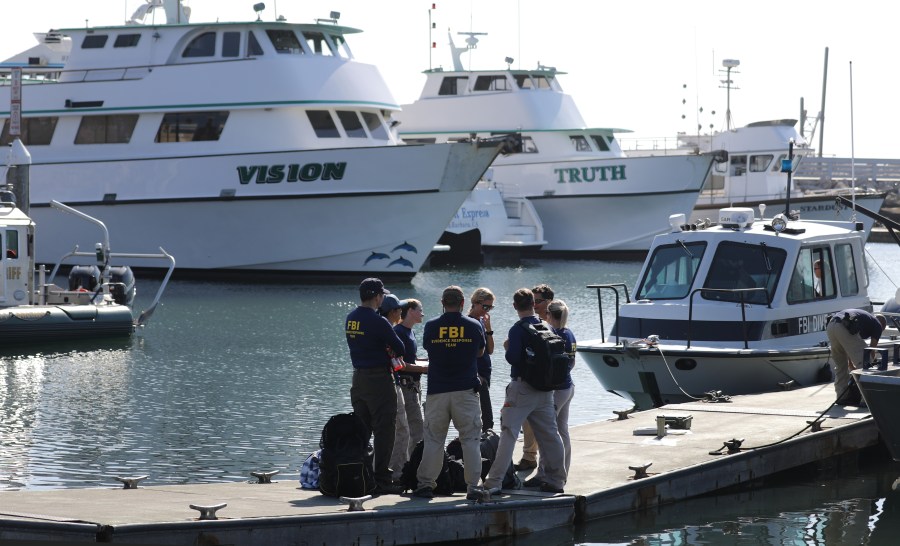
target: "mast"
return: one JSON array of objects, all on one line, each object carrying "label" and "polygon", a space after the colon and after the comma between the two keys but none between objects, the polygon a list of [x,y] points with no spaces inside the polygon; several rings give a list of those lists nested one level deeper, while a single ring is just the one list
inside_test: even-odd
[{"label": "mast", "polygon": [[819,138],[818,155],[821,159],[823,152],[824,123],[825,117],[825,107],[826,89],[827,79],[828,57],[828,46],[825,50],[823,76],[821,110],[819,116],[819,121],[820,125],[819,130]]},{"label": "mast", "polygon": [[726,79],[721,83],[724,83],[727,91],[726,124],[726,130],[730,131],[734,129],[730,105],[730,94],[732,87],[731,73],[732,69],[737,67],[740,65],[740,61],[735,59],[725,59],[721,62],[726,71]]}]

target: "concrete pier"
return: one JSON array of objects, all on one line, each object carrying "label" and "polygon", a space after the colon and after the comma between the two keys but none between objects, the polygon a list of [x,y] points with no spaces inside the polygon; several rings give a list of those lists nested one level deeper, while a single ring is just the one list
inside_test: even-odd
[{"label": "concrete pier", "polygon": [[[831,383],[790,391],[735,397],[728,403],[694,403],[669,406],[633,414],[626,420],[602,421],[572,428],[573,463],[565,494],[555,496],[531,490],[510,490],[484,504],[466,501],[463,494],[426,500],[408,496],[387,495],[363,502],[364,511],[349,512],[344,502],[299,488],[298,481],[274,478],[272,484],[258,484],[254,478],[241,483],[75,489],[64,490],[0,492],[0,540],[33,540],[154,544],[406,544],[478,539],[525,534],[569,526],[576,520],[593,519],[674,502],[753,481],[781,471],[842,455],[851,458],[879,441],[877,429],[865,408],[831,407],[820,421],[816,418],[833,403],[835,394]],[[657,416],[690,418],[690,428],[656,436]],[[219,506],[216,520],[199,520],[200,513],[189,506]],[[636,478],[637,469],[645,467],[647,477]]]}]

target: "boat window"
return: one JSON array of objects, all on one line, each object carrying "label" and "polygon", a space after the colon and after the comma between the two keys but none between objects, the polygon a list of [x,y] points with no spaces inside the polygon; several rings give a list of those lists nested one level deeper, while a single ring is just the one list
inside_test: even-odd
[{"label": "boat window", "polygon": [[599,150],[605,152],[610,151],[610,149],[606,139],[601,135],[591,135],[591,139],[592,139]]},{"label": "boat window", "polygon": [[652,300],[667,299],[682,299],[688,296],[707,246],[706,242],[698,242],[684,243],[660,246],[655,249],[649,262],[637,293],[637,299],[648,299]]},{"label": "boat window", "polygon": [[229,31],[223,33],[222,53],[222,57],[236,57],[240,56],[240,32],[233,32]]},{"label": "boat window", "polygon": [[389,136],[379,115],[368,112],[362,112],[363,120],[373,138],[380,140],[389,140]]},{"label": "boat window", "polygon": [[185,48],[181,57],[187,58],[210,57],[215,55],[216,37],[216,32],[205,32],[192,40]]},{"label": "boat window", "polygon": [[141,35],[139,34],[121,34],[116,37],[114,44],[114,48],[131,47],[135,47],[138,45]]},{"label": "boat window", "polygon": [[474,90],[477,91],[508,91],[510,90],[508,81],[504,75],[486,75],[484,76],[478,76],[475,81]]},{"label": "boat window", "polygon": [[452,76],[443,78],[438,95],[458,95],[463,94],[463,92],[466,88],[468,84],[468,77],[461,77]]},{"label": "boat window", "polygon": [[570,139],[576,151],[581,152],[588,152],[592,151],[591,147],[587,140],[584,136],[580,135],[571,135]]},{"label": "boat window", "polygon": [[86,49],[103,48],[108,40],[108,35],[102,35],[90,34],[85,36],[82,45],[82,49]]},{"label": "boat window", "polygon": [[781,154],[778,158],[773,164],[771,170],[773,172],[780,172],[780,169],[782,161],[787,158],[787,154]]},{"label": "boat window", "polygon": [[543,75],[532,75],[532,78],[535,84],[535,87],[539,89],[548,89],[552,88],[552,77],[548,77]]},{"label": "boat window", "polygon": [[835,246],[835,264],[842,296],[858,295],[859,291],[859,285],[856,273],[855,264],[852,246],[849,244],[840,244]]},{"label": "boat window", "polygon": [[747,155],[731,155],[730,158],[730,174],[733,176],[741,176],[745,174],[747,170]]},{"label": "boat window", "polygon": [[413,145],[432,144],[436,143],[436,138],[403,138],[403,142],[409,145]]},{"label": "boat window", "polygon": [[330,56],[334,54],[325,37],[325,35],[319,32],[305,32],[303,33],[310,51],[318,55]]},{"label": "boat window", "polygon": [[182,112],[165,114],[155,139],[156,143],[188,142],[195,141],[215,141],[219,139],[229,114],[227,111],[211,111],[209,112]]},{"label": "boat window", "polygon": [[129,143],[138,118],[138,114],[127,114],[125,115],[107,115],[83,116],[75,140],[75,144],[118,143]]},{"label": "boat window", "polygon": [[[752,244],[723,242],[718,245],[703,287],[715,289],[734,290],[753,288],[765,288],[766,292],[758,291],[744,293],[744,301],[748,303],[767,304],[772,298],[786,258],[786,252],[782,249],[770,247],[764,244]],[[741,302],[741,294],[736,292],[702,292],[700,296],[709,300]]]},{"label": "boat window", "polygon": [[355,138],[367,138],[367,135],[363,126],[357,113],[353,111],[337,111],[338,117],[348,137]]},{"label": "boat window", "polygon": [[[58,119],[57,117],[28,117],[21,120],[21,133],[20,138],[23,144],[28,145],[49,145],[53,136]],[[6,146],[12,143],[9,133],[9,119],[7,119],[0,134],[0,145]]]},{"label": "boat window", "polygon": [[20,258],[19,249],[18,231],[11,229],[6,231],[5,243],[6,251],[6,258],[11,259],[16,259]]},{"label": "boat window", "polygon": [[801,249],[792,275],[787,294],[787,302],[791,304],[835,297],[836,293],[833,272],[831,265],[832,261],[829,246],[804,248]]},{"label": "boat window", "polygon": [[308,110],[307,115],[318,138],[339,138],[340,134],[329,111],[325,110]]},{"label": "boat window", "polygon": [[331,40],[335,45],[336,55],[345,58],[353,58],[351,53],[348,45],[343,35],[330,35]]},{"label": "boat window", "polygon": [[532,89],[534,86],[532,81],[528,74],[516,74],[513,76],[517,84],[520,89]]},{"label": "boat window", "polygon": [[521,153],[538,153],[538,149],[532,137],[528,136],[522,136],[522,149]]},{"label": "boat window", "polygon": [[264,52],[261,46],[256,38],[254,33],[252,31],[248,33],[248,56],[263,56]]},{"label": "boat window", "polygon": [[765,172],[768,168],[772,161],[774,157],[773,155],[754,155],[750,157],[750,172]]},{"label": "boat window", "polygon": [[300,43],[295,33],[290,30],[268,29],[265,31],[277,53],[292,54],[303,54],[304,52]]}]

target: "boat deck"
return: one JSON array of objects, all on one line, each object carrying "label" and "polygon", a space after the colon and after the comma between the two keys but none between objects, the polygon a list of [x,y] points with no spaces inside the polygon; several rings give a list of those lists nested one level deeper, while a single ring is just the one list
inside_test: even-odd
[{"label": "boat deck", "polygon": [[[236,483],[101,488],[0,492],[0,540],[58,540],[153,544],[200,544],[205,539],[224,544],[300,543],[407,544],[507,536],[569,526],[576,520],[592,519],[669,503],[753,481],[776,472],[841,455],[856,457],[861,450],[879,443],[878,429],[865,408],[833,407],[826,412],[820,431],[811,432],[809,424],[835,400],[831,383],[789,391],[735,397],[728,403],[688,403],[631,414],[628,419],[601,421],[572,428],[573,464],[565,494],[555,496],[530,490],[508,491],[484,503],[466,501],[463,494],[426,500],[412,497],[387,495],[364,502],[365,511],[348,512],[346,503],[300,488],[297,480],[275,475],[271,484],[257,484],[255,478]],[[691,417],[689,430],[671,431],[662,438],[655,434],[658,415]],[[189,507],[222,505],[215,520],[199,520],[200,512]],[[744,440],[739,451],[729,454],[724,444],[735,438]],[[633,468],[649,464],[647,477],[636,479]],[[634,435],[637,428],[650,435]]]}]

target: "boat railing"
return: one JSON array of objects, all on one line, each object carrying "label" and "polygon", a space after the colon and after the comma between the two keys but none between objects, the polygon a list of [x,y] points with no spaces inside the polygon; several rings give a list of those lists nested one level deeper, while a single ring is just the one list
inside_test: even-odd
[{"label": "boat railing", "polygon": [[766,295],[767,307],[771,308],[771,304],[769,301],[767,288],[762,287],[757,287],[753,288],[731,289],[701,288],[697,288],[690,293],[689,303],[688,330],[686,343],[686,347],[690,349],[692,338],[693,310],[694,297],[698,292],[711,293],[736,294],[740,297],[741,319],[744,342],[744,349],[749,349],[749,342],[747,332],[746,309],[747,302],[746,295],[753,292],[762,292]]},{"label": "boat railing", "polygon": [[806,156],[798,165],[792,177],[799,183],[812,181],[817,182],[830,181],[851,183],[855,180],[857,184],[863,183],[886,182],[900,182],[900,159],[873,159],[869,158],[851,160],[847,158],[812,157]]},{"label": "boat railing", "polygon": [[[611,283],[613,284],[591,285],[587,285],[587,288],[595,288],[597,292],[600,319],[601,335],[601,340],[606,340],[603,316],[603,306],[601,290],[611,290],[615,298],[615,318],[617,323],[619,320],[620,298],[619,288],[623,290],[627,303],[631,302],[628,289],[626,283]],[[617,329],[616,338],[616,344],[620,343]]]},{"label": "boat railing", "polygon": [[[242,57],[231,59],[213,59],[200,61],[113,67],[71,69],[67,70],[56,69],[51,72],[52,77],[36,78],[28,78],[27,82],[23,80],[23,83],[34,84],[43,84],[80,83],[104,81],[115,81],[138,80],[146,77],[156,69],[168,67],[188,67],[201,64],[205,65],[217,63],[228,63],[241,62],[256,59],[252,57]],[[0,77],[0,86],[6,86],[10,84],[10,77]],[[30,68],[25,67],[26,74]],[[48,72],[45,68],[42,72]]]}]

